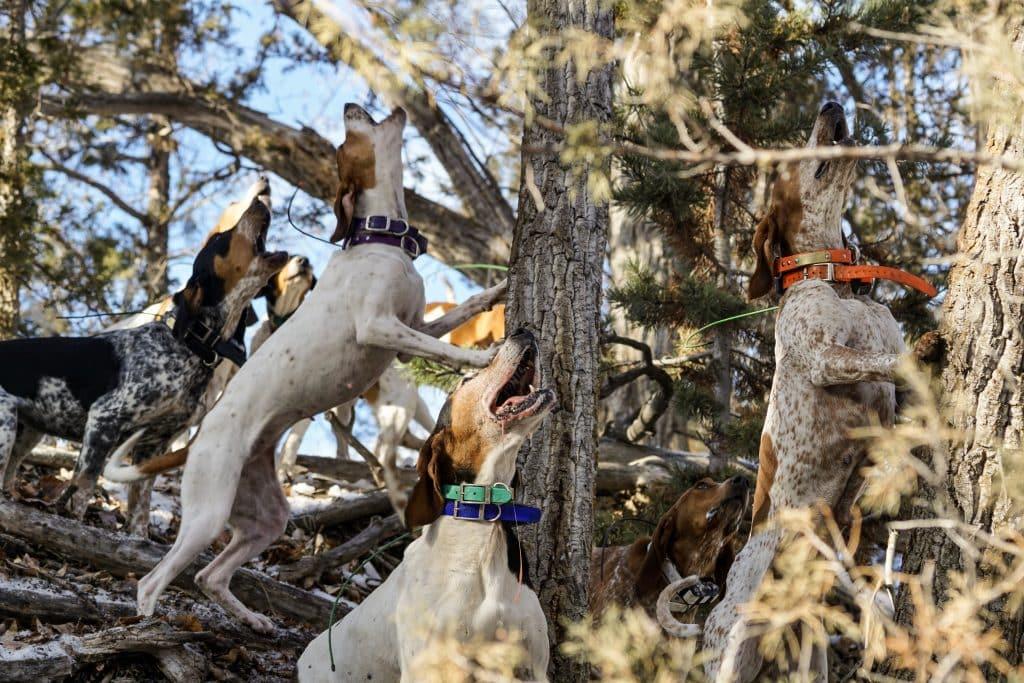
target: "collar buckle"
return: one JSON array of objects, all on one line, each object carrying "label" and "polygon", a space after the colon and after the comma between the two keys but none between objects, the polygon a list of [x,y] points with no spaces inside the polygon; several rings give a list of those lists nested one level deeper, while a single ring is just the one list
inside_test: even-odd
[{"label": "collar buckle", "polygon": [[463,506],[464,501],[461,498],[462,494],[460,485],[460,500],[454,501],[453,510],[453,517],[457,519],[475,521],[485,521],[485,509],[483,505],[479,506],[476,511],[475,516],[462,516],[460,512],[464,509]]},{"label": "collar buckle", "polygon": [[835,264],[831,261],[826,264],[826,277],[824,278],[826,281],[835,282]]},{"label": "collar buckle", "polygon": [[365,220],[363,228],[365,231],[375,233],[386,233],[390,232],[390,228],[391,220],[390,216],[382,216],[385,220],[383,228],[377,228],[373,226],[372,220],[378,216],[368,216]]},{"label": "collar buckle", "polygon": [[405,230],[401,235],[401,247],[414,259],[421,255],[420,243],[411,235],[408,234],[408,225]]}]

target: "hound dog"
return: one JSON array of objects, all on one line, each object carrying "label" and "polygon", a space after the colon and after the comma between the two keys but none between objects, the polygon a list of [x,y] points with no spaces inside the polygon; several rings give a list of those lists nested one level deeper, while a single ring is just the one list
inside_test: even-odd
[{"label": "hound dog", "polygon": [[698,591],[700,600],[713,598],[725,585],[726,576],[733,560],[733,541],[748,505],[750,486],[745,478],[737,476],[720,483],[704,478],[685,491],[660,519],[652,537],[640,537],[630,545],[594,549],[592,553],[590,580],[590,614],[597,619],[613,603],[624,607],[641,606],[653,614],[657,598],[668,585],[688,576],[710,577],[714,583],[703,582]]},{"label": "hound dog", "polygon": [[[373,410],[379,429],[375,454],[376,461],[370,464],[376,481],[385,485],[392,505],[398,514],[403,514],[407,499],[400,480],[397,466],[398,446],[415,438],[409,431],[410,422],[415,421],[432,432],[433,424],[428,409],[421,397],[416,384],[406,379],[398,369],[393,366],[385,371],[377,383],[363,395]],[[464,348],[486,348],[504,337],[504,304],[498,304],[491,310],[480,313],[442,337],[445,341]],[[353,418],[354,403],[334,408],[328,415],[340,449],[348,449],[348,434]],[[451,302],[431,302],[425,306],[424,319],[430,321],[454,309],[457,305]]]},{"label": "hound dog", "polygon": [[[783,170],[773,186],[770,209],[756,229],[753,244],[757,266],[748,286],[751,298],[763,296],[774,288],[783,292],[775,327],[775,373],[759,450],[759,471],[753,505],[754,531],[729,572],[725,597],[711,612],[704,629],[704,648],[714,654],[706,669],[711,677],[726,681],[749,681],[759,675],[762,664],[756,638],[751,638],[740,608],[756,593],[777,552],[783,531],[764,523],[784,508],[807,508],[823,500],[841,518],[847,515],[860,487],[855,475],[866,453],[865,442],[850,437],[850,431],[874,421],[892,426],[896,409],[894,381],[904,348],[900,327],[886,307],[855,291],[877,278],[892,279],[934,295],[934,289],[921,279],[893,268],[857,264],[857,253],[846,248],[841,225],[842,213],[854,179],[856,161],[842,158],[823,161],[806,160]],[[852,143],[842,106],[831,101],[818,113],[807,147]],[[817,647],[813,665],[820,680],[828,680],[825,652]]]},{"label": "hound dog", "polygon": [[[524,440],[532,434],[556,403],[554,393],[548,389],[533,390],[537,344],[529,332],[519,332],[509,337],[490,366],[464,382],[453,393],[438,421],[438,427],[421,450],[417,468],[420,476],[405,511],[408,526],[426,525],[422,535],[405,549],[404,559],[386,581],[339,623],[321,634],[308,646],[298,661],[299,681],[417,681],[418,657],[446,637],[462,642],[493,641],[501,631],[517,633],[523,640],[530,670],[527,680],[545,679],[549,653],[546,621],[535,592],[518,582],[519,567],[509,563],[519,557],[508,543],[515,542],[503,523],[539,521],[540,511],[511,503],[517,453]],[[486,498],[500,504],[478,504]],[[333,649],[334,672],[328,643]]]},{"label": "hound dog", "polygon": [[196,582],[208,596],[254,629],[268,633],[275,627],[267,617],[252,612],[233,596],[228,588],[233,571],[267,547],[284,529],[290,512],[275,473],[274,447],[283,431],[300,420],[352,400],[371,386],[399,354],[422,356],[460,366],[486,366],[495,352],[455,348],[436,339],[504,296],[504,284],[472,297],[466,304],[429,325],[422,321],[424,303],[423,284],[412,260],[426,249],[426,241],[407,221],[402,184],[402,133],[407,117],[401,108],[379,123],[356,104],[345,106],[346,141],[338,150],[339,189],[334,207],[339,225],[331,239],[344,239],[346,248],[333,256],[317,285],[285,326],[270,337],[233,379],[204,421],[193,443],[182,477],[182,520],[175,544],[158,565],[138,583],[138,609],[142,615],[151,615],[163,590],[230,524],[234,535],[223,552],[196,575]]},{"label": "hound dog", "polygon": [[236,227],[214,237],[198,255],[185,288],[174,295],[173,324],[161,321],[86,338],[37,338],[0,342],[0,464],[5,492],[13,496],[15,476],[18,466],[44,433],[83,443],[73,479],[61,498],[79,518],[83,517],[102,466],[115,447],[132,433],[144,428],[147,436],[138,445],[136,456],[142,458],[165,451],[170,440],[189,422],[221,356],[239,358],[239,349],[230,341],[247,306],[271,275],[285,264],[285,253],[264,254],[257,248],[270,223],[269,197],[261,195],[252,201]]}]

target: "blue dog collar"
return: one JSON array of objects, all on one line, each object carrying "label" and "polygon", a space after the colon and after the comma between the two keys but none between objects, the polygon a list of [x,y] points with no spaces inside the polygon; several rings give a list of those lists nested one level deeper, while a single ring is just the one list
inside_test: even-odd
[{"label": "blue dog collar", "polygon": [[458,501],[446,501],[442,514],[462,520],[488,522],[508,521],[523,524],[531,524],[536,523],[541,519],[542,511],[538,508],[514,503],[501,505],[489,504],[484,505]]}]

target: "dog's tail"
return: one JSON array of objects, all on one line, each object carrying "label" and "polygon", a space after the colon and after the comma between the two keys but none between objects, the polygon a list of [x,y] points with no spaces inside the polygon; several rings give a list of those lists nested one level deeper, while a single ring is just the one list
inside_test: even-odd
[{"label": "dog's tail", "polygon": [[133,434],[115,450],[104,469],[103,476],[110,481],[128,483],[154,477],[161,472],[183,465],[187,458],[191,441],[182,448],[168,453],[153,457],[141,463],[131,463],[126,461],[145,432],[144,427]]}]

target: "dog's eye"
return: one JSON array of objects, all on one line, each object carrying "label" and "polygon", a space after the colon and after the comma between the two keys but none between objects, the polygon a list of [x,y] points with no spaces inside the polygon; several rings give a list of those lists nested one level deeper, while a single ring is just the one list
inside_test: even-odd
[{"label": "dog's eye", "polygon": [[694,486],[698,490],[706,490],[711,487],[710,483],[706,481],[700,481]]}]

